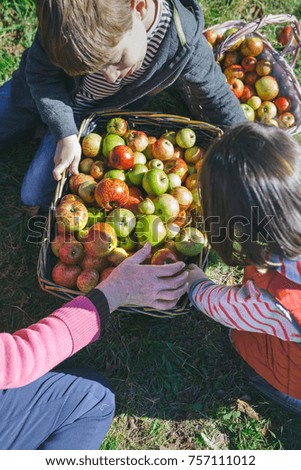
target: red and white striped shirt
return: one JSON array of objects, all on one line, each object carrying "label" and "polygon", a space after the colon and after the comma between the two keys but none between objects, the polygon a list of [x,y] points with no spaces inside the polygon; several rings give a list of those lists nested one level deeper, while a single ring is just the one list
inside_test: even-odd
[{"label": "red and white striped shirt", "polygon": [[[232,329],[268,334],[279,338],[286,341],[301,342],[301,332],[296,325],[289,312],[285,309],[266,291],[257,287],[252,280],[248,280],[244,285],[230,286],[218,285],[207,278],[203,278],[193,284],[188,295],[192,304],[198,309],[214,320]],[[295,282],[301,285],[301,258],[294,260],[280,259],[273,256],[273,261],[282,263],[276,268],[282,275]]]}]

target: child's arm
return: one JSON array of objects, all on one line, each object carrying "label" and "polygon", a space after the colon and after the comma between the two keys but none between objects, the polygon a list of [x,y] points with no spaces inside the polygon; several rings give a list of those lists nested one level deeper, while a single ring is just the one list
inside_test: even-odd
[{"label": "child's arm", "polygon": [[297,331],[293,325],[290,317],[280,310],[276,303],[267,292],[256,287],[252,281],[248,281],[242,286],[232,286],[230,287],[216,284],[207,278],[203,272],[196,265],[189,265],[189,298],[193,305],[198,309],[214,320],[230,328],[240,330],[268,334],[287,341],[296,341],[301,342],[301,336]]},{"label": "child's arm", "polygon": [[197,119],[205,118],[211,123],[220,126],[228,126],[245,121],[245,117],[239,102],[226,82],[226,78],[221,69],[216,63],[213,53],[204,36],[201,35],[196,50],[177,83],[179,89],[191,111],[192,115]]}]

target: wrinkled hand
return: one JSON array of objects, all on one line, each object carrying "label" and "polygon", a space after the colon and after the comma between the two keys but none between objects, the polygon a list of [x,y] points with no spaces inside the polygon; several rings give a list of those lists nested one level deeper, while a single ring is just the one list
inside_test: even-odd
[{"label": "wrinkled hand", "polygon": [[127,305],[146,306],[162,310],[166,310],[175,306],[179,298],[187,292],[188,286],[187,280],[188,276],[184,262],[162,265],[144,265],[140,264],[150,256],[151,252],[151,248],[150,244],[146,244],[143,248],[117,266],[106,280],[101,283],[97,286],[104,294],[108,301],[111,312],[121,306]]},{"label": "wrinkled hand", "polygon": [[72,135],[62,139],[58,141],[54,158],[54,162],[55,166],[53,172],[53,176],[56,181],[58,181],[61,179],[63,171],[68,168],[72,174],[78,174],[78,167],[81,156],[81,148],[80,144],[76,135]]},{"label": "wrinkled hand", "polygon": [[198,267],[197,265],[193,264],[189,264],[187,268],[188,276],[187,283],[188,281],[189,288],[191,287],[193,283],[203,278],[207,278],[207,277],[203,271],[203,270]]}]

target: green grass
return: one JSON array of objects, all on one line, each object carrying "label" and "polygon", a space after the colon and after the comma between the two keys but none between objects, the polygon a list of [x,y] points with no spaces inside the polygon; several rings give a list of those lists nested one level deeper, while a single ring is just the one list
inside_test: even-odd
[{"label": "green grass", "polygon": [[[102,339],[78,353],[76,360],[78,365],[94,367],[105,375],[112,383],[116,391],[117,407],[116,416],[102,447],[108,449],[300,449],[301,422],[260,396],[250,387],[245,379],[242,362],[230,346],[226,329],[192,309],[190,315],[172,320],[155,319],[133,314],[114,313]],[[37,321],[61,305],[62,301],[40,290],[37,282],[36,267],[40,245],[27,242],[30,227],[28,214],[21,208],[19,196],[21,181],[36,149],[36,144],[33,140],[26,145],[17,144],[0,153],[0,186],[2,190],[0,205],[1,234],[0,241],[0,297],[1,331],[11,332]],[[2,0],[0,7],[0,84],[7,80],[18,63],[23,50],[32,40],[35,30],[34,0]],[[248,20],[264,13],[278,13],[284,9],[283,1],[208,0],[203,6],[207,26],[230,19],[242,17]],[[152,101],[150,109],[173,113],[186,113],[185,106],[174,89],[163,93]],[[228,268],[211,253],[208,274],[218,282],[233,283],[241,278],[241,271]],[[289,0],[285,5],[286,11],[300,17],[300,3],[296,0]],[[299,64],[296,72],[300,77]]]}]

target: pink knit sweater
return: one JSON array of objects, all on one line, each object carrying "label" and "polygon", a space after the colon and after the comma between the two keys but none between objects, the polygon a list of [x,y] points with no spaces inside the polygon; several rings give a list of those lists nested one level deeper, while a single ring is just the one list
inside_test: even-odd
[{"label": "pink knit sweater", "polygon": [[22,329],[12,334],[0,333],[0,389],[14,388],[23,386],[37,379],[61,362],[85,346],[99,338],[100,334],[100,316],[94,303],[86,297],[80,296],[60,308],[47,317],[27,328]]}]

